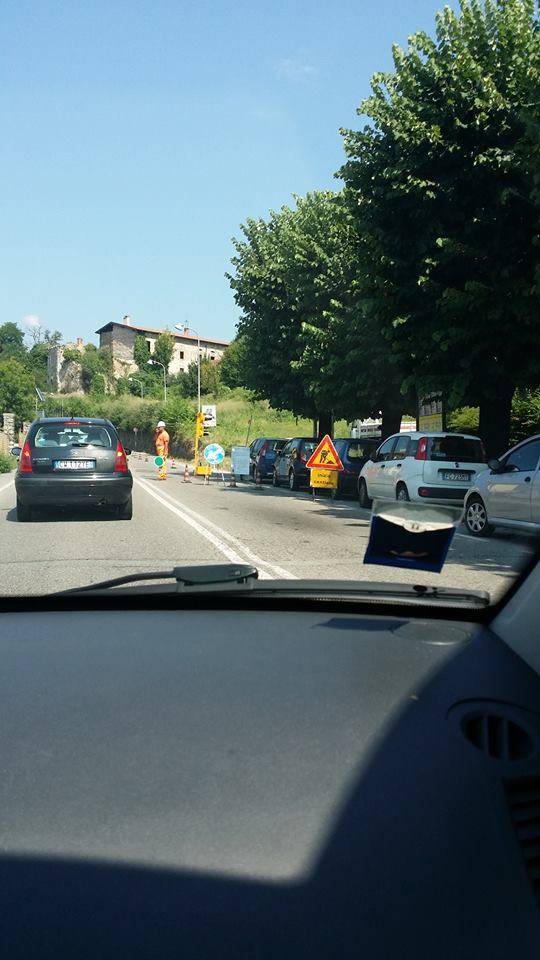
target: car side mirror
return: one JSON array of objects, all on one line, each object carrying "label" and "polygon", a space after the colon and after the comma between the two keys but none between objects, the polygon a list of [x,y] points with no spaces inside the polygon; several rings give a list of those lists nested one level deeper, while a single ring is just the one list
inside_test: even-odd
[{"label": "car side mirror", "polygon": [[17,458],[19,458],[23,449],[19,446],[13,446],[10,451],[11,455]]},{"label": "car side mirror", "polygon": [[502,471],[502,466],[500,460],[494,458],[488,461],[488,466],[493,473],[498,473]]}]

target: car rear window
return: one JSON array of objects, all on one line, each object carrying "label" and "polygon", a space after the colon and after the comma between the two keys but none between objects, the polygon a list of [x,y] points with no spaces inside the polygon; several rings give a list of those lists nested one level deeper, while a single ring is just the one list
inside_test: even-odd
[{"label": "car rear window", "polygon": [[309,457],[314,451],[316,449],[317,443],[316,441],[303,441],[302,445],[303,453]]},{"label": "car rear window", "polygon": [[267,439],[268,450],[271,451],[273,450],[277,452],[282,449],[286,443],[286,439]]},{"label": "car rear window", "polygon": [[371,443],[360,440],[356,440],[349,443],[347,447],[344,448],[343,453],[350,460],[358,460],[369,456],[377,446],[378,441],[372,441]]},{"label": "car rear window", "polygon": [[91,425],[67,426],[63,424],[49,424],[38,428],[34,440],[35,448],[65,447],[89,444],[111,450],[115,445],[110,429],[102,425]]},{"label": "car rear window", "polygon": [[432,461],[455,461],[475,463],[478,462],[486,462],[484,451],[480,439],[468,438],[452,435],[447,435],[438,437],[432,438],[430,442],[428,459]]}]

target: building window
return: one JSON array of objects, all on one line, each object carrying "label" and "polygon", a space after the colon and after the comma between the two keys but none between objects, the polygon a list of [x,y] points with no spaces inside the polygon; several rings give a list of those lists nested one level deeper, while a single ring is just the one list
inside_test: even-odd
[{"label": "building window", "polygon": [[149,352],[152,352],[152,341],[150,340],[146,340],[146,342]]},{"label": "building window", "polygon": [[179,357],[182,361],[184,358],[184,352],[185,351],[181,350],[179,352]]}]

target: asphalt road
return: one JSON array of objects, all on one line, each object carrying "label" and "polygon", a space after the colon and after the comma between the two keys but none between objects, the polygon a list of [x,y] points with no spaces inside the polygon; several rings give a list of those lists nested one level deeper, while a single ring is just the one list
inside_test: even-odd
[{"label": "asphalt road", "polygon": [[0,593],[5,595],[53,592],[136,571],[165,569],[183,563],[232,561],[254,563],[264,578],[318,578],[412,582],[486,590],[495,598],[505,591],[531,555],[535,546],[533,539],[520,534],[498,532],[488,540],[476,540],[461,531],[455,537],[442,573],[437,575],[362,564],[369,533],[370,514],[351,500],[332,501],[322,492],[313,503],[309,492],[242,483],[233,488],[214,480],[206,486],[200,477],[183,484],[181,469],[169,473],[168,481],[159,483],[152,463],[130,458],[134,479],[134,520],[121,522],[92,512],[43,514],[35,522],[23,525],[16,522],[13,475],[0,475]]}]

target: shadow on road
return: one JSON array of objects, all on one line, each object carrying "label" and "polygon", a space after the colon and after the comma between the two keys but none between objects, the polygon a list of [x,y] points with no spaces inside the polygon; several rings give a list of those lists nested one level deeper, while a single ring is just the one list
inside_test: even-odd
[{"label": "shadow on road", "polygon": [[[31,528],[32,524],[70,522],[94,522],[113,521],[118,519],[112,511],[100,512],[95,508],[78,509],[74,508],[50,509],[35,509],[31,521],[25,522],[24,527]],[[6,520],[9,522],[18,523],[16,508],[12,508],[6,515]]]}]

